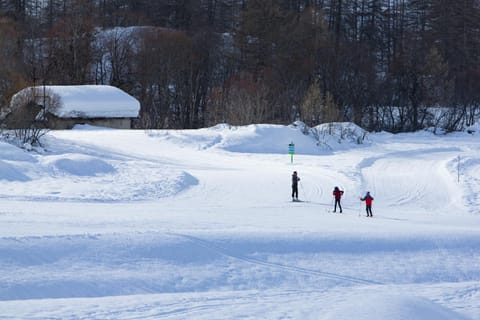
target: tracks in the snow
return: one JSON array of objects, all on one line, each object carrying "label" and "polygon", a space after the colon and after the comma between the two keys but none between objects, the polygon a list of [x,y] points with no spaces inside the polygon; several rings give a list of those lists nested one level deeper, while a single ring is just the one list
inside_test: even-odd
[{"label": "tracks in the snow", "polygon": [[215,252],[218,254],[241,261],[253,264],[290,272],[312,276],[320,277],[332,280],[337,280],[345,282],[363,285],[378,285],[383,284],[372,280],[368,280],[334,273],[326,272],[304,268],[295,266],[276,263],[266,261],[229,252],[227,248],[212,242],[194,236],[176,233],[171,233],[171,235],[177,236],[188,240],[207,249]]}]

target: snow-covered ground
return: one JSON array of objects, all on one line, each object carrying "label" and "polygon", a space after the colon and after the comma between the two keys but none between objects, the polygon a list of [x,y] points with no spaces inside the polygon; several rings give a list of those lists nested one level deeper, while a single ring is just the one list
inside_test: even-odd
[{"label": "snow-covered ground", "polygon": [[[477,134],[460,133],[437,137],[427,132],[395,135],[386,133],[370,134],[362,144],[326,134],[327,130],[304,136],[300,127],[269,125],[234,127],[220,125],[209,129],[172,131],[127,131],[80,127],[70,131],[51,131],[46,137],[44,150],[27,152],[0,141],[0,319],[391,319],[480,319],[480,141]],[[332,191],[335,185],[345,191],[342,214],[332,212]],[[291,202],[290,185],[293,169],[300,175],[300,202]],[[374,196],[373,218],[365,218],[364,205],[359,199],[367,190]],[[287,153],[291,141],[297,150],[292,164]],[[322,138],[320,145],[313,136]]]}]

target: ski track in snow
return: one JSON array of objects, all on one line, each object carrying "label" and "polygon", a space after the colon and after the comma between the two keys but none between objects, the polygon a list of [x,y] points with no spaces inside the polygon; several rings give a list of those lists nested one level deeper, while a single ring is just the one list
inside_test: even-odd
[{"label": "ski track in snow", "polygon": [[[450,187],[453,176],[450,172],[447,172],[447,163],[460,151],[456,148],[433,148],[431,149],[390,153],[380,157],[373,157],[362,160],[358,165],[358,169],[361,174],[361,183],[362,189],[371,191],[373,195],[381,199],[392,207],[407,207],[410,205],[416,206],[421,205],[423,209],[427,210],[443,208],[449,208],[451,204],[450,198],[454,192]],[[442,194],[449,195],[449,197],[438,197],[437,194]],[[431,192],[432,184],[436,187],[434,193]],[[438,204],[439,200],[445,201]],[[436,153],[440,156],[435,157]]]},{"label": "ski track in snow", "polygon": [[350,282],[356,284],[381,284],[374,281],[351,277],[345,276],[338,274],[307,269],[294,266],[268,262],[262,260],[229,253],[227,249],[211,242],[203,240],[199,238],[187,235],[179,234],[173,234],[175,235],[183,237],[208,249],[216,252],[222,255],[257,265],[269,267],[282,270],[283,271],[287,271],[304,274],[311,276],[318,276],[323,277],[328,279],[339,280],[343,282]]},{"label": "ski track in snow", "polygon": [[[476,250],[480,245],[479,238],[415,239],[392,239],[380,243],[374,238],[364,238],[338,239],[314,235],[290,238],[274,235],[255,240],[248,238],[206,239],[190,234],[149,232],[129,234],[92,234],[78,235],[0,238],[0,256],[5,257],[0,264],[3,271],[0,281],[3,285],[0,291],[0,300],[47,298],[63,298],[133,294],[211,290],[218,286],[237,286],[240,274],[248,275],[257,281],[240,284],[245,289],[256,289],[273,285],[278,286],[289,281],[304,282],[307,278],[319,287],[330,288],[338,286],[375,285],[398,283],[427,283],[435,279],[445,281],[471,281],[480,277],[480,273],[469,263],[480,259]],[[217,264],[227,268],[215,274],[207,272],[201,277],[190,275],[191,270],[199,271]],[[337,266],[341,260],[355,268],[351,269]],[[380,277],[375,270],[391,269]],[[383,253],[383,262],[371,265]],[[256,278],[255,274],[269,275],[266,279]]]},{"label": "ski track in snow", "polygon": [[467,207],[471,209],[473,214],[480,214],[480,194],[476,191],[480,183],[480,158],[476,157],[468,157],[464,159],[460,158],[460,168],[458,165],[458,159],[455,159],[450,162],[450,170],[457,173],[457,179],[459,178],[459,183],[464,185],[466,190],[465,195],[465,199]]}]

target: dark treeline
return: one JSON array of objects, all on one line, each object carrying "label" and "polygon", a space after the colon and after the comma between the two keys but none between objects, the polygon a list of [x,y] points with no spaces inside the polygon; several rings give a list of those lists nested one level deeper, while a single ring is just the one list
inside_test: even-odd
[{"label": "dark treeline", "polygon": [[452,131],[471,123],[480,104],[480,0],[129,0],[0,0],[0,106],[7,106],[13,93],[26,86],[48,84],[109,84],[120,87],[139,99],[142,105],[141,116],[136,124],[137,128],[198,128],[225,122],[234,125],[256,123],[288,123],[300,119],[311,126],[330,121],[352,121],[371,130],[410,131],[432,126]]}]

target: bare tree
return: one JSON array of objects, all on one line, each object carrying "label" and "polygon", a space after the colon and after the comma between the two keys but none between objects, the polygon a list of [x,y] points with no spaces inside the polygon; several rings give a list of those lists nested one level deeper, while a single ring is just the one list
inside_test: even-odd
[{"label": "bare tree", "polygon": [[0,61],[4,61],[0,65],[0,110],[4,108],[8,105],[10,97],[17,91],[24,86],[26,82],[22,67],[21,52],[22,47],[18,45],[20,35],[16,28],[16,24],[9,18],[0,18]]},{"label": "bare tree", "polygon": [[7,127],[13,129],[15,136],[22,144],[41,145],[41,139],[48,131],[48,115],[54,113],[61,105],[60,98],[55,94],[44,87],[34,87],[26,88],[13,96],[9,108],[9,112],[6,117]]},{"label": "bare tree", "polygon": [[138,41],[136,41],[139,32],[133,29],[118,28],[107,30],[98,35],[96,39],[95,58],[95,77],[96,83],[113,85],[130,92],[134,86],[133,81],[135,48],[136,48]]},{"label": "bare tree", "polygon": [[87,0],[73,0],[66,9],[65,16],[56,23],[50,31],[49,45],[47,58],[49,63],[45,68],[49,70],[50,76],[50,81],[65,84],[83,84],[91,81],[91,75],[90,68],[93,62],[93,53],[92,49],[93,41],[93,18],[92,13],[93,9],[91,1]]},{"label": "bare tree", "polygon": [[253,81],[252,77],[245,75],[245,76],[234,81],[228,90],[228,93],[225,105],[226,118],[231,125],[244,125],[254,123],[261,123],[266,121],[268,112],[268,88],[265,84]]}]

